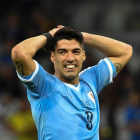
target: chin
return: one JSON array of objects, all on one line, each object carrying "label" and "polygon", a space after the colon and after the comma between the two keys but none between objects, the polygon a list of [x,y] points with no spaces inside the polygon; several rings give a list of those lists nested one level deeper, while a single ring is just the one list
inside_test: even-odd
[{"label": "chin", "polygon": [[66,79],[70,80],[74,80],[76,78],[74,77],[66,77]]},{"label": "chin", "polygon": [[64,77],[66,78],[64,79],[73,80],[78,77],[76,76],[78,75],[65,75]]}]

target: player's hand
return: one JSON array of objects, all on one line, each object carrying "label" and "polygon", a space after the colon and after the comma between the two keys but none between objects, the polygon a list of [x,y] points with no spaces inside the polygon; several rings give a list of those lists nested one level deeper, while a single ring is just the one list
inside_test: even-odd
[{"label": "player's hand", "polygon": [[86,32],[81,32],[83,36],[84,40],[85,45],[86,43],[86,41],[88,37],[87,36]]},{"label": "player's hand", "polygon": [[65,26],[59,25],[58,24],[57,28],[54,28],[48,32],[53,36],[51,37],[54,37],[55,33],[59,30]]}]

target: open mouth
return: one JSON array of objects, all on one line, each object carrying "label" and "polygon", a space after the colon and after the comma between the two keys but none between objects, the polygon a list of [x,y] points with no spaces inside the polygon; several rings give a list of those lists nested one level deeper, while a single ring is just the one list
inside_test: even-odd
[{"label": "open mouth", "polygon": [[76,67],[76,65],[66,65],[63,67],[70,69],[72,69]]}]

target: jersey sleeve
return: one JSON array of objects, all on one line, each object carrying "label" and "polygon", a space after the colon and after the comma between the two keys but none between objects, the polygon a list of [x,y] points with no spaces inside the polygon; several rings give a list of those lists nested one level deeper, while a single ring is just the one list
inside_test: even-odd
[{"label": "jersey sleeve", "polygon": [[115,67],[111,61],[109,60],[111,59],[106,58],[104,59],[103,59],[96,65],[92,67],[90,67],[86,69],[80,73],[80,78],[85,81],[88,82],[92,83],[94,86],[98,94],[105,86],[106,86],[113,82],[113,78],[117,75]]},{"label": "jersey sleeve", "polygon": [[38,62],[34,60],[36,65],[36,69],[35,70],[31,75],[27,76],[21,76],[17,71],[17,74],[19,78],[24,84],[27,90],[27,93],[33,98],[40,99],[38,98],[43,98],[49,94],[51,93],[51,92],[54,88],[56,84],[56,79],[51,75],[43,69],[43,68]]}]

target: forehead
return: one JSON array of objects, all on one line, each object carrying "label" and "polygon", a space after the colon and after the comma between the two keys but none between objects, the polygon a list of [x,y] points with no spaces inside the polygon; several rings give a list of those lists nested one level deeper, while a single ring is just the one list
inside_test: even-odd
[{"label": "forehead", "polygon": [[59,49],[73,49],[77,48],[82,49],[82,45],[77,41],[74,39],[70,40],[62,39],[63,40],[59,40],[57,43],[56,50]]}]

